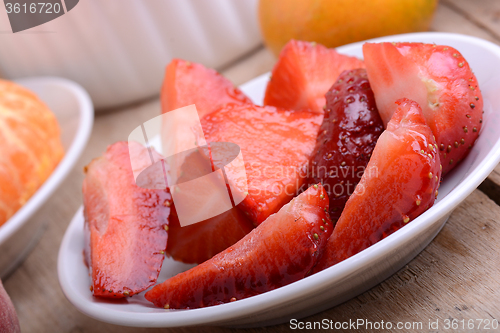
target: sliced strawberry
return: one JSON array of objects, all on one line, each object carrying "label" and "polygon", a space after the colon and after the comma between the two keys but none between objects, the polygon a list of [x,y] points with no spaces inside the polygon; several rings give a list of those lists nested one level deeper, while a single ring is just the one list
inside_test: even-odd
[{"label": "sliced strawberry", "polygon": [[214,70],[207,68],[200,64],[178,59],[173,59],[167,67],[161,93],[161,101],[163,113],[193,104],[195,104],[200,118],[209,113],[218,106],[230,103],[251,103],[251,100],[245,95],[228,80]]},{"label": "sliced strawberry", "polygon": [[[239,179],[239,175],[227,170],[227,175],[229,182],[233,183],[240,196],[245,198],[238,207],[244,211],[257,226],[270,215],[276,212],[296,195],[298,190],[305,182],[307,175],[307,167],[313,151],[320,124],[323,116],[307,110],[297,111],[289,111],[272,107],[260,107],[252,104],[240,105],[233,104],[218,109],[201,120],[204,133],[208,142],[228,142],[238,144],[241,150],[245,166],[248,188]],[[214,161],[214,165],[226,165],[228,161]]]},{"label": "sliced strawberry", "polygon": [[211,259],[187,271],[177,275],[156,286],[145,294],[145,298],[159,307],[180,309],[205,307],[229,302],[263,293],[291,283],[304,277],[314,265],[332,231],[332,224],[327,213],[328,199],[322,185],[315,185],[294,199],[277,213],[271,216],[258,227],[233,246],[215,256]]},{"label": "sliced strawberry", "polygon": [[[232,208],[231,210],[209,219],[193,224],[181,227],[181,226],[174,208],[169,220],[169,239],[167,248],[167,252],[173,259],[187,263],[202,263],[237,242],[253,229],[253,224],[243,212],[236,208]],[[183,172],[178,181],[180,183],[203,176],[212,172],[210,164],[200,160],[205,158],[199,151],[195,151],[186,157],[185,164],[187,166],[182,168]]]},{"label": "sliced strawberry", "polygon": [[326,113],[316,143],[315,153],[310,170],[309,183],[322,183],[330,198],[330,215],[333,220],[337,220],[340,216],[345,204],[359,182],[369,160],[378,138],[383,131],[384,127],[376,107],[373,93],[370,87],[365,69],[357,69],[343,72],[335,83],[326,94]]},{"label": "sliced strawberry", "polygon": [[325,94],[343,71],[358,68],[364,68],[363,61],[353,57],[340,54],[334,49],[327,48],[320,44],[301,41],[291,40],[282,50],[278,60],[272,71],[272,75],[266,89],[264,100],[264,104],[289,109],[309,109],[322,114],[325,103]]},{"label": "sliced strawberry", "polygon": [[187,263],[202,263],[237,242],[253,229],[253,225],[243,212],[236,208],[232,209],[215,217],[194,224],[181,227],[177,215],[173,214],[170,216],[169,231],[169,238],[167,252],[173,259]]},{"label": "sliced strawberry", "polygon": [[139,293],[155,283],[161,268],[167,243],[167,233],[165,229],[168,225],[168,219],[170,212],[171,196],[168,190],[149,190],[136,186],[131,165],[131,158],[146,161],[149,157],[148,151],[139,144],[130,143],[132,152],[130,155],[128,142],[119,142],[110,146],[102,157],[95,159],[88,165],[83,185],[85,224],[88,233],[87,246],[85,252],[91,273],[93,296],[120,298]]},{"label": "sliced strawberry", "polygon": [[331,266],[354,255],[381,240],[407,224],[433,205],[441,177],[440,160],[433,135],[426,123],[418,103],[405,99],[397,101],[398,107],[393,117],[380,137],[364,174],[355,191],[348,201],[330,239],[323,255],[314,270],[316,272]]},{"label": "sliced strawberry", "polygon": [[456,164],[465,158],[478,136],[482,122],[483,101],[476,77],[472,72],[468,63],[458,51],[452,47],[418,43],[367,43],[362,46],[369,79],[375,95],[377,105],[383,120],[387,125],[396,108],[394,102],[401,98],[408,98],[415,101],[421,106],[428,125],[432,130],[436,138],[443,167],[443,175],[450,171]]}]

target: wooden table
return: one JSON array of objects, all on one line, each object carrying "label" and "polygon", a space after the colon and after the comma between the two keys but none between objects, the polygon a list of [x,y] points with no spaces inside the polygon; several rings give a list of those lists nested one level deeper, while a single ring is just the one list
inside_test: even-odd
[{"label": "wooden table", "polygon": [[[500,205],[500,166],[490,176],[490,177],[457,208],[441,232],[427,248],[397,273],[376,287],[341,305],[306,319],[308,321],[320,321],[325,318],[336,321],[345,321],[360,318],[374,322],[386,321],[399,322],[424,322],[423,331],[428,331],[428,321],[440,320],[442,332],[444,319],[500,319]],[[59,246],[69,221],[82,202],[81,197],[82,169],[92,158],[101,154],[109,144],[119,140],[126,140],[129,132],[139,124],[159,114],[160,110],[159,100],[151,100],[97,116],[89,144],[72,172],[57,192],[42,209],[38,217],[49,219],[48,227],[40,242],[26,260],[4,283],[17,309],[23,332],[191,332],[229,332],[235,329],[201,327],[166,330],[124,328],[99,322],[82,314],[66,300],[58,284],[56,263]],[[462,33],[477,36],[500,44],[500,0],[441,0],[431,30]],[[222,69],[222,73],[238,85],[271,69],[275,60],[266,49],[261,47],[245,57]],[[266,330],[276,332],[289,331],[289,323],[263,329],[252,329],[247,332]]]}]

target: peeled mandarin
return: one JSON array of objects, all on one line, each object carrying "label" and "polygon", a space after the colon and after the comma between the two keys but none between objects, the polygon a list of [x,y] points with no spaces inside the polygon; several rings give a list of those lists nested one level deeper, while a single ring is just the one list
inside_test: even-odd
[{"label": "peeled mandarin", "polygon": [[61,159],[64,153],[60,138],[60,129],[56,118],[46,105],[34,94],[27,89],[9,81],[0,80],[0,225],[6,222],[20,207],[24,205],[27,201],[50,175]]}]

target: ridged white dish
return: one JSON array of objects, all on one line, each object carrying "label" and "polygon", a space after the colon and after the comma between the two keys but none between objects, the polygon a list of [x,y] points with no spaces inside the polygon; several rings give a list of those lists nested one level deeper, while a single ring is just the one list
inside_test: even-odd
[{"label": "ridged white dish", "polygon": [[35,245],[48,221],[38,218],[35,213],[59,186],[71,170],[81,154],[89,138],[93,123],[93,107],[89,96],[81,86],[69,80],[53,77],[39,77],[19,80],[15,81],[29,89],[45,102],[55,115],[61,128],[61,141],[65,151],[65,155],[51,175],[27,202],[24,206],[19,209],[4,225],[0,226],[0,278],[6,276],[19,264]]},{"label": "ridged white dish", "polygon": [[[67,230],[60,248],[58,263],[58,272],[61,286],[68,299],[82,312],[99,320],[119,325],[146,327],[166,327],[199,325],[250,326],[261,326],[285,322],[292,318],[302,318],[337,305],[363,292],[379,283],[397,271],[428,245],[441,229],[451,213],[489,174],[500,161],[500,91],[500,46],[477,38],[454,34],[440,33],[417,33],[380,38],[373,41],[414,41],[449,45],[458,49],[469,62],[476,74],[483,94],[485,112],[482,133],[469,155],[454,171],[447,175],[440,188],[438,200],[434,206],[409,224],[371,247],[344,261],[319,273],[281,288],[256,296],[221,305],[206,308],[187,310],[167,310],[156,308],[144,299],[142,294],[116,302],[94,298],[89,290],[90,278],[82,259],[84,221],[81,210],[77,212]],[[261,102],[269,74],[265,74],[243,85],[242,89],[257,103]],[[187,267],[167,258],[160,275],[160,282]],[[362,57],[361,42],[338,48],[339,52]]]},{"label": "ridged white dish", "polygon": [[113,1],[91,0],[82,0],[70,11],[54,20],[22,32],[12,34],[6,11],[0,9],[0,77],[17,78],[29,76],[52,75],[68,78],[79,83],[89,92],[96,108],[107,108],[128,103],[153,96],[159,93],[166,65],[175,57],[202,63],[214,69],[227,64],[255,48],[262,42],[257,21],[257,0],[117,0]]}]

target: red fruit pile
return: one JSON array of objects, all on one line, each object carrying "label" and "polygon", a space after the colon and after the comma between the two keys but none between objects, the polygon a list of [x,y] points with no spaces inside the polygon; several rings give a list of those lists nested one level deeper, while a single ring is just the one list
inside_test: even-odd
[{"label": "red fruit pile", "polygon": [[187,169],[177,183],[200,177],[230,162],[216,153],[217,141],[238,144],[244,161],[246,182],[229,168],[224,174],[225,181],[232,194],[244,199],[229,211],[193,225],[181,227],[169,190],[148,190],[136,186],[129,157],[140,160],[150,153],[161,157],[137,144],[118,143],[109,147],[107,152],[88,166],[83,188],[86,226],[89,237],[85,251],[91,272],[93,293],[100,297],[125,297],[142,291],[155,284],[165,253],[174,259],[199,265],[158,284],[145,294],[146,299],[161,307],[183,309],[211,306],[250,297],[291,283],[336,264],[360,252],[408,224],[434,204],[442,176],[465,158],[478,137],[482,122],[482,95],[467,61],[452,47],[417,43],[366,43],[363,48],[365,62],[313,43],[291,41],[282,51],[266,89],[263,106],[257,106],[230,82],[219,74],[198,64],[176,59],[168,64],[161,96],[163,113],[195,103],[199,114],[204,134],[211,150],[201,149],[186,157],[186,161],[204,161],[193,164],[207,169]]}]

